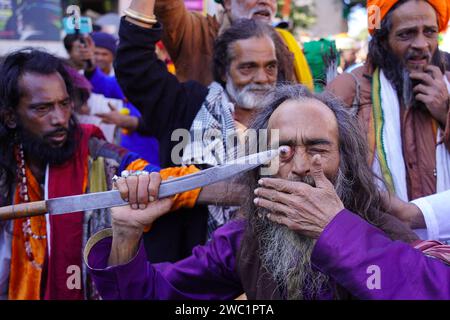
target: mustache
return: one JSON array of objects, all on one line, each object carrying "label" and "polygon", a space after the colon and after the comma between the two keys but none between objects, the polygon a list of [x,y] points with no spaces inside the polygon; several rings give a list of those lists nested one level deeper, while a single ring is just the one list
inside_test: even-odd
[{"label": "mustache", "polygon": [[261,5],[258,5],[251,10],[251,15],[258,13],[263,13],[272,16],[274,13],[269,6],[259,4]]},{"label": "mustache", "polygon": [[59,127],[61,128],[58,128],[52,131],[45,134],[44,137],[45,138],[51,137],[51,136],[59,134],[64,133],[68,135],[69,133],[69,129],[63,127]]},{"label": "mustache", "polygon": [[316,186],[315,182],[312,176],[307,175],[305,176],[300,177],[296,176],[290,177],[287,179],[290,181],[297,182],[301,182],[309,185],[313,187],[317,187]]},{"label": "mustache", "polygon": [[267,92],[272,89],[273,89],[274,86],[269,84],[259,84],[251,83],[242,88],[241,93],[248,93],[254,91],[262,91]]},{"label": "mustache", "polygon": [[431,61],[432,55],[428,52],[407,52],[405,56],[406,61],[407,60],[412,59],[425,59],[429,62]]}]

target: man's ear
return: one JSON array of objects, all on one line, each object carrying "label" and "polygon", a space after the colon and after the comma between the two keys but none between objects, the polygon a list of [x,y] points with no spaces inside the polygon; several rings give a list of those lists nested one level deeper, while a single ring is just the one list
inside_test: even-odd
[{"label": "man's ear", "polygon": [[10,129],[15,129],[17,126],[17,117],[14,111],[8,108],[8,109],[2,112],[1,115],[3,119],[4,117],[4,124]]}]

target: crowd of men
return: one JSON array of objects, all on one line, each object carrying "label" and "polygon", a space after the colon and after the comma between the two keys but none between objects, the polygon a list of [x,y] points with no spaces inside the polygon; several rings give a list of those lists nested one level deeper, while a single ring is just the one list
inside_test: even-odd
[{"label": "crowd of men", "polygon": [[[375,23],[369,23],[370,41],[366,63],[333,79],[323,93],[313,93],[314,81],[302,51],[290,32],[271,27],[276,11],[276,0],[219,0],[225,11],[221,18],[188,12],[182,0],[133,0],[121,20],[118,47],[112,37],[100,32],[84,38],[66,37],[64,43],[70,57],[67,62],[43,51],[29,48],[10,54],[0,63],[0,207],[117,188],[128,206],[59,215],[26,216],[12,220],[0,220],[0,298],[8,299],[234,299],[241,296],[253,299],[450,299],[450,185],[450,67],[438,46],[438,34],[445,31],[450,21],[450,3],[437,0],[369,0],[367,6],[376,9]],[[272,175],[263,174],[258,168],[229,180],[160,200],[157,195],[162,180],[188,175],[233,160],[241,146],[262,140],[248,141],[250,131],[268,133],[268,146],[278,146],[277,169]],[[81,116],[91,112],[105,123],[117,124],[129,140],[118,142],[107,138],[104,132]],[[156,46],[162,40],[175,66],[175,76],[157,56]],[[179,129],[190,134],[180,154],[177,140]],[[368,286],[368,268],[377,266],[378,282]],[[115,98],[133,112],[127,115],[111,104]],[[100,102],[109,105],[110,109],[92,111]]]}]

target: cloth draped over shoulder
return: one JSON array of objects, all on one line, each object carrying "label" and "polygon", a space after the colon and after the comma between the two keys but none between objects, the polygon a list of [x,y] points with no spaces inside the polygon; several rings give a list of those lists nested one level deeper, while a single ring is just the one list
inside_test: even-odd
[{"label": "cloth draped over shoulder", "polygon": [[297,41],[294,37],[289,31],[278,28],[276,30],[281,37],[291,53],[294,55],[294,62],[293,60],[294,67],[294,71],[297,82],[302,84],[306,86],[310,90],[314,90],[314,83],[312,75],[308,63],[304,54]]},{"label": "cloth draped over shoulder", "polygon": [[[32,235],[27,242],[23,230],[28,219],[12,220],[13,230],[12,239],[9,245],[5,242],[0,249],[10,251],[11,263],[0,270],[2,280],[4,273],[9,273],[8,288],[8,298],[24,300],[53,299],[76,300],[97,297],[83,267],[81,254],[83,246],[90,235],[100,229],[110,226],[109,216],[105,208],[99,212],[81,212],[62,215],[33,217],[29,218]],[[62,165],[48,167],[46,177],[45,194],[41,194],[41,187],[33,176],[30,170],[26,170],[28,192],[31,202],[44,199],[93,192],[105,191],[110,188],[112,175],[125,169],[136,170],[159,171],[163,180],[196,172],[199,170],[194,166],[160,169],[139,158],[138,155],[106,142],[100,130],[93,125],[81,125],[75,156]],[[197,189],[175,196],[172,210],[182,207],[193,207],[201,189]],[[13,203],[20,203],[18,187],[16,187]],[[68,279],[72,275],[81,275],[83,281],[75,277]],[[103,222],[95,222],[100,217]],[[30,257],[30,247],[34,263]]]}]

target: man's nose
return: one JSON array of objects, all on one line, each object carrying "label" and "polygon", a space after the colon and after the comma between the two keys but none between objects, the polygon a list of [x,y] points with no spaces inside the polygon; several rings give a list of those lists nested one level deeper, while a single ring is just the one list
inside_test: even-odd
[{"label": "man's nose", "polygon": [[51,116],[51,124],[54,126],[65,126],[67,118],[67,113],[68,111],[58,105],[56,105],[53,110]]},{"label": "man's nose", "polygon": [[299,149],[301,148],[295,148],[297,149],[292,159],[293,162],[292,171],[291,173],[296,175],[300,177],[303,177],[309,174],[311,165],[310,158],[305,150]]},{"label": "man's nose", "polygon": [[270,78],[266,71],[265,72],[264,68],[259,68],[256,72],[256,73],[253,79],[253,82],[259,84],[266,84],[270,82]]},{"label": "man's nose", "polygon": [[419,33],[412,43],[412,48],[413,48],[417,50],[425,50],[428,48],[429,44],[427,40],[427,39],[423,33]]}]

